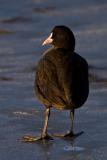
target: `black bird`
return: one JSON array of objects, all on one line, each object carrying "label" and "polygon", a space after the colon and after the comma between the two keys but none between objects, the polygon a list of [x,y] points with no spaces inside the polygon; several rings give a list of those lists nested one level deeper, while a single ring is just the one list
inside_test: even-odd
[{"label": "black bird", "polygon": [[45,115],[45,121],[42,133],[40,137],[25,136],[24,139],[27,141],[35,141],[39,139],[52,139],[52,137],[48,134],[47,130],[50,113],[51,108],[53,107],[57,109],[64,110],[70,110],[71,124],[71,128],[70,130],[67,134],[63,135],[59,135],[62,137],[71,136],[71,137],[75,135],[73,132],[73,128],[74,110],[80,107],[84,104],[87,99],[89,91],[88,70],[88,65],[85,59],[81,57],[81,56],[74,52],[75,48],[75,38],[73,33],[68,27],[64,26],[55,26],[52,31],[50,35],[43,43],[43,45],[50,44],[54,47],[47,50],[43,55],[38,64],[36,69],[35,88],[36,94],[39,100],[43,103],[46,108]]}]

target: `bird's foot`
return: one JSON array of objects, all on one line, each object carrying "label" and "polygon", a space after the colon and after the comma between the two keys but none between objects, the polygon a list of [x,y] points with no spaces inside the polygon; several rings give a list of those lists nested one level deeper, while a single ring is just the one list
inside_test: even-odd
[{"label": "bird's foot", "polygon": [[53,138],[48,134],[44,135],[43,135],[36,137],[37,136],[27,135],[23,136],[21,141],[24,142],[28,142],[32,143],[40,140],[53,140]]},{"label": "bird's foot", "polygon": [[71,138],[75,137],[75,134],[74,133],[70,131],[71,132],[69,132],[65,134],[54,134],[55,138],[56,137],[64,138],[69,137],[67,138],[71,137]]},{"label": "bird's foot", "polygon": [[70,131],[71,132],[69,132],[65,134],[64,133],[64,137],[75,137],[75,134],[74,133]]},{"label": "bird's foot", "polygon": [[85,132],[82,131],[78,133],[75,133],[75,134],[71,131],[67,132],[69,133],[63,134],[54,134],[55,137],[64,138],[70,138],[74,139],[83,134]]}]

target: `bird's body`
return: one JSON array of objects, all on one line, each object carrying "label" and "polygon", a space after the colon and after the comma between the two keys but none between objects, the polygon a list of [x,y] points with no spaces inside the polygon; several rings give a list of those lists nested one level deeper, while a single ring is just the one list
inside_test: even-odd
[{"label": "bird's body", "polygon": [[42,103],[46,106],[54,107],[58,109],[75,109],[83,105],[86,100],[88,96],[88,89],[89,91],[88,84],[88,65],[86,61],[86,60],[76,53],[69,50],[56,48],[52,48],[44,54],[42,58],[39,62],[37,66],[36,73],[36,79],[35,84],[36,94]]},{"label": "bird's body", "polygon": [[52,44],[54,48],[51,48],[45,52],[42,56],[42,57],[38,63],[36,69],[35,88],[36,94],[39,100],[43,103],[46,108],[45,115],[45,121],[42,133],[40,137],[39,138],[29,137],[25,137],[23,138],[27,141],[33,141],[43,139],[52,139],[52,138],[47,132],[48,122],[50,114],[50,111],[52,107],[62,110],[70,110],[71,123],[71,127],[70,132],[65,135],[61,135],[63,136],[67,136],[74,137],[73,128],[74,110],[82,106],[86,100],[88,96],[89,89],[88,74],[88,65],[85,59],[83,58],[74,51],[75,49],[75,38],[72,32],[68,27],[64,26],[56,26],[52,31],[50,36],[43,42],[43,45],[48,44]]}]

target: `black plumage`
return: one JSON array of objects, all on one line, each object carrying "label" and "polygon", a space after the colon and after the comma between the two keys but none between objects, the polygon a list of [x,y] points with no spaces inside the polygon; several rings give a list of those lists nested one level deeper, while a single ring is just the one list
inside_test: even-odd
[{"label": "black plumage", "polygon": [[35,83],[36,93],[41,102],[46,106],[54,107],[60,109],[74,109],[79,107],[84,104],[87,98],[88,94],[88,67],[87,63],[82,57],[75,53],[72,53],[65,49],[53,48],[45,54],[38,64],[36,74],[36,79]]},{"label": "black plumage", "polygon": [[49,119],[51,106],[52,107],[62,110],[70,110],[71,120],[71,128],[70,132],[65,135],[60,135],[63,136],[74,136],[73,130],[73,126],[74,110],[77,108],[81,107],[85,102],[88,96],[89,91],[88,70],[88,65],[85,59],[81,57],[81,56],[74,52],[75,48],[75,40],[74,36],[72,32],[68,27],[64,26],[56,26],[52,31],[50,36],[44,41],[43,45],[47,44],[51,44],[54,46],[53,47],[46,51],[43,55],[38,64],[36,69],[35,88],[36,94],[39,100],[43,103],[46,108],[46,114],[44,127],[40,138],[37,139],[51,138],[47,132],[48,121]]}]

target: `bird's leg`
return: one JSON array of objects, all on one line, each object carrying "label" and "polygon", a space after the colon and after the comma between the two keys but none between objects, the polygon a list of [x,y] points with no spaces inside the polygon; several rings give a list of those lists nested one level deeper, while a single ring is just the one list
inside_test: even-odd
[{"label": "bird's leg", "polygon": [[43,129],[41,136],[42,139],[54,139],[49,135],[48,135],[47,131],[49,118],[50,116],[50,107],[48,107],[47,109],[46,107],[45,116],[45,121]]},{"label": "bird's leg", "polygon": [[62,134],[58,135],[60,134],[55,134],[56,137],[71,137],[75,136],[73,132],[73,128],[74,116],[74,109],[70,111],[70,115],[71,123],[71,127],[69,132],[65,134]]},{"label": "bird's leg", "polygon": [[64,137],[73,137],[74,135],[73,131],[74,119],[74,109],[70,111],[71,126],[70,130],[66,135],[65,133]]},{"label": "bird's leg", "polygon": [[70,137],[75,138],[83,134],[85,132],[82,131],[74,134],[73,130],[74,120],[74,110],[71,110],[70,113],[71,124],[71,128],[69,132],[63,136],[66,137]]},{"label": "bird's leg", "polygon": [[47,131],[48,123],[50,115],[50,107],[48,107],[47,109],[46,107],[45,114],[45,121],[43,129],[41,136],[38,137],[34,136],[24,136],[23,139],[24,142],[34,142],[38,140],[42,140],[45,139],[49,140],[50,139],[54,139],[49,135],[48,135]]}]

